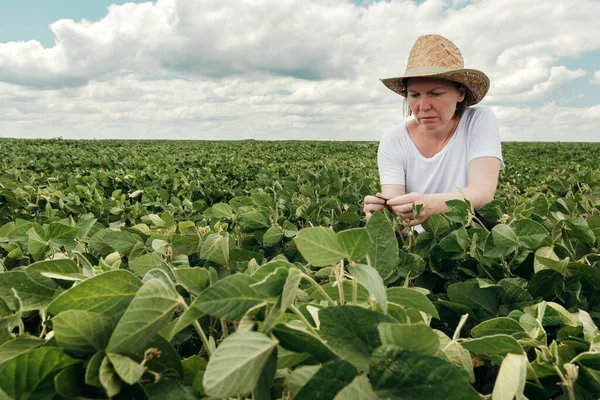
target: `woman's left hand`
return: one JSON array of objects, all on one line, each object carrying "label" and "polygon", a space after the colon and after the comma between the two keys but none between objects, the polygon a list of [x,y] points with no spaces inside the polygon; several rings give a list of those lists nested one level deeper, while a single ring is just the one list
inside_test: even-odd
[{"label": "woman's left hand", "polygon": [[[391,198],[386,203],[393,213],[401,216],[404,220],[408,221],[410,226],[418,225],[425,221],[432,213],[431,197],[429,195],[416,192],[411,192],[411,193]],[[422,205],[419,215],[415,218],[413,207],[414,206]]]}]

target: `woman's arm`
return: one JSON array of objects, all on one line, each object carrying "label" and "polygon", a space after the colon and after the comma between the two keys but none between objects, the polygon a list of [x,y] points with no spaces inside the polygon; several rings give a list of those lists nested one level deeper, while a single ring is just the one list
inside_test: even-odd
[{"label": "woman's arm", "polygon": [[[397,196],[387,201],[387,205],[391,207],[393,211],[403,216],[403,218],[411,221],[411,225],[417,225],[421,223],[431,215],[435,214],[439,214],[447,211],[446,201],[456,199],[461,200],[465,197],[470,201],[474,209],[478,209],[489,202],[493,200],[498,180],[498,176],[500,169],[500,160],[495,157],[480,157],[470,161],[468,169],[468,182],[466,187],[461,189],[462,193],[458,191],[445,193],[433,194],[411,193]],[[413,210],[413,203],[424,205],[418,218],[414,220]]]}]

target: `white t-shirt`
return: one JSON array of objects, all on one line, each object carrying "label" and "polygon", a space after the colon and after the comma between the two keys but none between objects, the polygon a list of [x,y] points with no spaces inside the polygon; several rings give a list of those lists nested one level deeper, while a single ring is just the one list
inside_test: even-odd
[{"label": "white t-shirt", "polygon": [[381,184],[396,184],[405,185],[406,193],[416,192],[427,194],[454,192],[457,187],[462,188],[467,187],[468,169],[469,162],[475,158],[489,156],[496,157],[501,160],[501,169],[504,169],[498,123],[491,109],[481,106],[473,106],[466,109],[454,134],[442,150],[430,158],[424,157],[418,150],[411,138],[406,127],[406,123],[402,123],[384,134],[380,141],[378,151],[378,165]]}]

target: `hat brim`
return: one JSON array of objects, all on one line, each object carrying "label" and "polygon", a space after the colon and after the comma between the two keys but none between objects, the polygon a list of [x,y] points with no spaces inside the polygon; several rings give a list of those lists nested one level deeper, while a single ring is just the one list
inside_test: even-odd
[{"label": "hat brim", "polygon": [[420,71],[416,71],[412,73],[408,73],[404,76],[384,79],[380,79],[383,84],[391,90],[400,95],[406,98],[406,89],[403,81],[408,78],[427,77],[447,79],[453,81],[458,82],[466,86],[470,91],[472,96],[466,105],[473,105],[478,103],[484,98],[488,91],[490,86],[490,79],[481,71],[473,69],[467,69],[447,70],[443,72],[437,72],[433,69],[424,69]]}]

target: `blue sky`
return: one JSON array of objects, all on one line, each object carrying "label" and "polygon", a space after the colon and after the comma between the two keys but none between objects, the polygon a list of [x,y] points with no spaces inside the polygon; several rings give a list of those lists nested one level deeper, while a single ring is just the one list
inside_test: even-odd
[{"label": "blue sky", "polygon": [[[236,1],[212,0],[160,0],[152,2],[113,0],[0,0],[0,127],[11,136],[122,137],[124,131],[140,138],[169,138],[173,135],[189,138],[276,138],[377,139],[380,133],[400,119],[399,100],[379,85],[378,78],[401,73],[412,42],[423,33],[441,33],[457,43],[470,67],[483,69],[492,79],[492,89],[482,104],[496,111],[504,140],[599,140],[600,110],[600,37],[595,16],[600,15],[600,0],[572,0],[566,3],[530,0],[525,8],[520,0],[479,0],[473,3],[467,0],[288,0],[284,5],[276,0],[265,0],[248,6]],[[67,19],[56,25],[56,36],[50,29],[51,24]],[[138,3],[127,7],[107,8],[127,3]],[[583,133],[573,136],[573,126]]]}]

